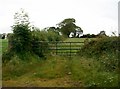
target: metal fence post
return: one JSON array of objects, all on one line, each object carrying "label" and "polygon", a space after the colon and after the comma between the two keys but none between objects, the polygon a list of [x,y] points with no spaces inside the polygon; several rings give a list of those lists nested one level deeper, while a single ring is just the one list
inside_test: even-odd
[{"label": "metal fence post", "polygon": [[57,41],[56,43],[56,56],[57,54]]},{"label": "metal fence post", "polygon": [[70,59],[71,57],[71,41],[70,43]]}]

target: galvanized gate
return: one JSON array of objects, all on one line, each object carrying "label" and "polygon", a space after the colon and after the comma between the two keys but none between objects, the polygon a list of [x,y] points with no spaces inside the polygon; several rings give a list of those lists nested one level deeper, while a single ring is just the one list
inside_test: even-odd
[{"label": "galvanized gate", "polygon": [[[42,43],[47,43],[48,45],[49,54],[52,55],[61,55],[65,56],[63,55],[67,56],[71,56],[76,55],[78,51],[79,51],[81,47],[84,43],[85,42],[67,42],[57,41],[59,42],[55,41],[57,42],[44,42]],[[48,51],[47,50],[47,52],[48,52]]]}]

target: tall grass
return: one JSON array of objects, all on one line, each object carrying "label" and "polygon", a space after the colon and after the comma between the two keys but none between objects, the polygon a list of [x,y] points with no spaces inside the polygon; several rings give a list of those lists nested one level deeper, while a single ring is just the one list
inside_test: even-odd
[{"label": "tall grass", "polygon": [[79,58],[79,56],[76,60],[76,56],[72,61],[71,68],[71,74],[72,72],[71,78],[74,80],[78,81],[82,81],[84,85],[84,87],[118,87],[118,73],[116,72],[107,72],[104,70],[104,66],[102,66],[100,62],[96,60],[89,58],[87,58],[87,59],[83,57],[84,58]]},{"label": "tall grass", "polygon": [[33,70],[36,66],[36,64],[40,63],[38,64],[42,63],[42,60],[38,57],[35,55],[30,54],[32,53],[27,53],[21,56],[25,56],[23,57],[28,59],[24,60],[21,60],[19,56],[17,55],[15,55],[11,58],[13,59],[8,62],[4,63],[3,64],[3,69],[2,67],[3,73],[3,80],[6,80],[15,79],[23,75],[32,71],[32,68]]},{"label": "tall grass", "polygon": [[51,79],[60,78],[65,76],[65,72],[67,72],[66,66],[67,62],[67,60],[65,58],[61,57],[49,57],[48,59],[44,61],[44,64],[40,67],[36,69],[36,73],[35,73],[34,77],[46,78]]},{"label": "tall grass", "polygon": [[[19,61],[17,57],[14,57],[14,59],[5,65],[4,64],[3,71],[3,81],[12,80],[16,80],[21,82],[25,82],[23,81],[25,80],[21,81],[19,78],[23,76],[24,77],[29,77],[28,80],[29,81],[35,79],[42,79],[51,80],[52,83],[52,79],[56,79],[58,81],[57,79],[62,78],[70,77],[68,78],[70,79],[69,81],[72,87],[117,87],[118,85],[118,75],[116,72],[106,71],[104,70],[104,66],[102,66],[100,62],[96,60],[90,58],[86,58],[78,56],[77,58],[77,56],[70,59],[67,57],[53,56],[49,56],[45,59],[47,60],[36,60],[36,58],[35,57],[31,57],[31,61],[26,61],[20,60]],[[64,83],[64,80],[63,81]]]},{"label": "tall grass", "polygon": [[[119,61],[118,57],[119,49],[120,45],[119,47],[119,41],[120,41],[118,37],[105,37],[103,38],[99,38],[95,40],[89,42],[84,45],[81,49],[79,53],[79,55],[82,55],[80,56],[87,58],[85,59],[89,59],[89,58],[95,61],[97,61],[95,62],[99,64],[94,64],[92,65],[97,65],[96,68],[93,68],[95,72],[93,74],[92,72],[94,71],[89,70],[89,74],[90,73],[92,74],[92,78],[91,75],[86,82],[86,85],[91,86],[106,86],[104,87],[110,86],[108,87],[118,86],[118,82],[119,82],[118,78],[119,74],[117,73],[119,73],[119,69],[118,65]],[[91,81],[91,82],[89,81],[90,79]],[[85,70],[87,70],[86,68]],[[83,73],[85,73],[84,71]],[[102,68],[99,68],[100,67]]]}]

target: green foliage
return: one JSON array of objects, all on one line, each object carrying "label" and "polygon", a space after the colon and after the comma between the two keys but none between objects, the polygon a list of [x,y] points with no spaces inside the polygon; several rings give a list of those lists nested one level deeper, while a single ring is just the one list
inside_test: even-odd
[{"label": "green foliage", "polygon": [[90,56],[91,54],[91,56],[95,55],[98,56],[103,54],[106,53],[110,52],[111,54],[111,52],[114,53],[118,52],[118,46],[119,48],[118,43],[119,42],[117,37],[105,37],[103,38],[99,38],[95,40],[91,40],[89,43],[89,41],[87,42],[86,43],[81,49],[81,54],[85,54]]},{"label": "green foliage", "polygon": [[30,51],[31,46],[30,48],[31,42],[31,33],[28,25],[16,25],[12,28],[15,29],[13,31],[14,35],[13,33],[13,39],[11,39],[12,45],[12,49],[17,52],[28,51]]},{"label": "green foliage", "polygon": [[84,87],[118,87],[118,73],[116,72],[106,72],[105,68],[104,67],[100,62],[101,61],[94,60],[93,58],[91,59],[92,58],[81,57],[77,56],[79,57],[76,57],[69,61],[71,61],[70,71],[71,69],[71,75],[72,73],[71,77],[72,79],[78,81],[82,81]]},{"label": "green foliage", "polygon": [[94,58],[100,61],[106,69],[106,71],[112,71],[118,69],[118,58],[119,48],[120,50],[119,46],[119,42],[120,38],[116,37],[101,37],[103,38],[98,38],[98,39],[86,42],[84,46],[80,49],[79,55],[83,56],[90,57]]},{"label": "green foliage", "polygon": [[44,43],[44,41],[47,41],[46,32],[44,31],[35,30],[33,31],[32,32],[32,49],[33,53],[34,53],[39,56],[42,57],[43,57],[45,53],[44,53],[48,47],[48,44]]},{"label": "green foliage", "polygon": [[15,13],[14,20],[15,18],[15,22],[13,26],[12,25],[13,33],[14,34],[9,34],[8,39],[8,48],[6,52],[4,52],[2,58],[4,63],[5,62],[6,62],[12,59],[12,56],[16,55],[20,57],[19,58],[23,60],[27,60],[28,58],[25,57],[24,54],[32,52],[31,51],[31,45],[32,47],[31,43],[32,39],[31,29],[28,16],[23,10],[21,12],[17,13]]},{"label": "green foliage", "polygon": [[8,45],[8,40],[6,39],[0,39],[0,54],[2,54],[2,53],[7,51]]},{"label": "green foliage", "polygon": [[11,59],[14,54],[14,52],[8,51],[4,52],[2,54],[2,63],[5,63],[11,60]]},{"label": "green foliage", "polygon": [[49,55],[49,59],[47,56],[48,59],[44,61],[43,65],[40,67],[36,69],[36,74],[35,72],[34,77],[38,78],[36,77],[41,78],[46,78],[51,79],[60,78],[64,76],[66,71],[67,71],[66,68],[67,60],[66,60],[62,57],[57,56],[55,57],[50,57]]},{"label": "green foliage", "polygon": [[[2,68],[3,72],[2,70],[3,74],[3,80],[15,79],[27,73],[31,72],[32,68],[33,70],[35,65],[36,66],[37,63],[43,63],[39,61],[43,61],[39,59],[36,55],[29,53],[25,53],[21,55],[20,54],[18,55],[19,54],[12,55],[11,59],[12,58],[13,59],[6,63],[3,63],[3,70]],[[21,56],[22,58],[23,59],[23,58],[26,59],[26,58],[30,60],[22,60],[21,61]]]},{"label": "green foliage", "polygon": [[25,51],[30,51],[31,45],[30,47],[31,43],[31,30],[29,24],[30,24],[29,21],[28,16],[23,10],[19,13],[16,13],[14,17],[15,21],[15,24],[12,26],[13,30],[13,34],[11,38],[12,39],[9,39],[11,43],[10,46],[11,46],[11,50],[16,51],[14,52],[19,53]]},{"label": "green foliage", "polygon": [[48,42],[59,41],[63,40],[62,39],[62,36],[61,36],[56,32],[52,30],[49,29],[49,31],[45,31],[45,30],[40,31],[39,29],[36,29],[32,31],[32,49],[33,53],[34,53],[41,57],[44,57],[47,52],[48,54],[49,49],[48,51],[49,45],[48,47]]},{"label": "green foliage", "polygon": [[73,18],[67,18],[69,19],[65,19],[57,25],[60,27],[58,27],[60,32],[66,37],[70,37],[69,36],[71,32],[77,33],[75,32],[78,31],[83,32],[81,28],[75,25],[75,19]]},{"label": "green foliage", "polygon": [[[50,87],[47,84],[47,82],[51,83],[54,81],[56,81],[55,86],[60,86],[59,85],[56,84],[62,79],[65,79],[61,81],[60,85],[61,84],[69,82],[71,87],[117,87],[118,85],[118,76],[117,72],[105,71],[104,68],[100,62],[96,60],[89,58],[82,57],[78,56],[71,58],[71,60],[70,61],[68,57],[56,56],[47,56],[47,59],[45,60],[37,60],[40,59],[36,56],[32,54],[27,54],[23,55],[30,59],[31,60],[24,60],[26,61],[21,60],[18,56],[13,56],[12,59],[14,60],[9,60],[11,61],[4,65],[3,66],[3,81],[7,81],[2,83],[5,86],[9,84],[10,83],[17,81],[16,85],[13,86],[17,86],[20,84],[22,84],[20,86],[24,86],[24,84],[26,81],[30,81],[25,86],[29,87],[30,86],[36,86],[36,88],[39,84],[41,85],[41,81],[40,83],[39,81],[44,80],[44,85],[41,86],[46,86]],[[36,82],[38,78],[39,80],[37,84]],[[66,80],[66,79],[67,78],[70,80]],[[66,85],[61,85],[61,86],[65,86]]]},{"label": "green foliage", "polygon": [[47,37],[49,42],[52,41],[62,41],[63,37],[60,35],[59,34],[59,33],[53,31],[49,31],[46,33],[48,33]]}]

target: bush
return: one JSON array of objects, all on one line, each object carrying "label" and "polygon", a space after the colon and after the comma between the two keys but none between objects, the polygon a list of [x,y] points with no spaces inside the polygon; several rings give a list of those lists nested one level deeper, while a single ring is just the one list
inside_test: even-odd
[{"label": "bush", "polygon": [[44,31],[35,30],[33,31],[32,32],[32,44],[31,42],[32,46],[32,52],[34,53],[40,57],[44,57],[45,56],[45,52],[48,48],[48,44],[43,41],[47,41],[46,32]]},{"label": "bush", "polygon": [[7,47],[9,47],[7,52],[3,54],[4,61],[9,59],[10,60],[12,59],[11,56],[6,56],[9,55],[20,55],[18,56],[22,58],[20,59],[24,59],[26,58],[19,56],[22,55],[25,53],[30,53],[31,51],[31,39],[32,41],[31,29],[28,16],[26,13],[25,14],[23,10],[19,13],[15,13],[14,18],[15,22],[13,26],[12,25],[13,33],[14,34],[10,34],[8,38],[9,42],[9,46]]},{"label": "bush", "polygon": [[22,10],[18,13],[15,13],[14,18],[15,22],[13,26],[12,25],[13,33],[13,34],[10,40],[11,42],[10,47],[11,45],[11,50],[17,53],[20,53],[24,51],[25,52],[29,52],[31,49],[31,29],[28,15],[26,14],[28,13],[23,12],[25,11],[21,9]]},{"label": "bush", "polygon": [[79,55],[83,56],[90,57],[94,58],[100,61],[103,65],[103,67],[104,65],[106,69],[107,68],[106,72],[107,71],[111,70],[110,71],[118,68],[118,53],[120,48],[119,43],[120,45],[119,41],[120,43],[120,38],[116,37],[104,37],[102,38],[98,38],[95,40],[91,40],[93,41],[88,42],[83,46],[79,52]]},{"label": "bush", "polygon": [[30,48],[31,42],[31,32],[28,25],[24,25],[22,24],[20,25],[16,25],[12,28],[14,29],[13,32],[14,33],[12,39],[11,38],[12,45],[12,49],[18,53],[18,52],[29,51],[30,51],[31,46]]},{"label": "bush", "polygon": [[43,30],[41,31],[38,29],[34,30],[32,32],[32,49],[33,53],[34,53],[39,56],[42,57],[44,57],[46,53],[49,53],[48,50],[49,52],[48,48],[49,50],[49,46],[48,42],[58,41],[62,40],[62,37],[60,35],[53,31],[47,31]]},{"label": "bush", "polygon": [[6,63],[6,62],[11,60],[11,59],[14,54],[14,52],[6,51],[7,52],[3,52],[2,55],[2,63]]},{"label": "bush", "polygon": [[84,46],[82,47],[80,51],[80,55],[85,54],[83,55],[92,56],[94,55],[95,56],[99,56],[105,53],[116,53],[117,52],[119,48],[118,43],[119,45],[119,41],[117,40],[120,40],[116,37],[107,37],[103,38],[98,38],[95,40],[93,40],[86,42]]},{"label": "bush", "polygon": [[61,41],[63,39],[61,35],[60,35],[56,32],[52,31],[48,31],[47,34],[47,38],[49,42],[54,41]]}]

